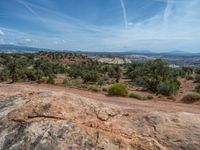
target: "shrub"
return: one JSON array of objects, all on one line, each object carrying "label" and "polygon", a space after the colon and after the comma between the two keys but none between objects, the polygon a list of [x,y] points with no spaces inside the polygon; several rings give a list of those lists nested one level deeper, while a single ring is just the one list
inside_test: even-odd
[{"label": "shrub", "polygon": [[161,82],[160,82],[157,88],[157,93],[167,96],[175,95],[180,86],[180,82],[176,80],[175,81],[171,80],[166,80]]},{"label": "shrub", "polygon": [[49,76],[47,80],[47,83],[50,84],[55,84],[55,81],[53,76]]},{"label": "shrub", "polygon": [[99,77],[99,80],[97,82],[98,85],[103,85],[105,80],[104,79],[102,76],[100,79]]},{"label": "shrub", "polygon": [[198,93],[200,93],[200,85],[198,85],[195,87],[195,91]]},{"label": "shrub", "polygon": [[91,91],[95,92],[99,92],[100,90],[98,87],[94,86],[90,86],[87,88]]},{"label": "shrub", "polygon": [[66,86],[68,86],[70,84],[68,80],[66,79],[63,80],[63,85]]},{"label": "shrub", "polygon": [[193,68],[189,67],[182,67],[182,70],[185,72],[185,76],[189,76],[192,75],[193,71]]},{"label": "shrub", "polygon": [[182,101],[186,103],[192,103],[198,101],[200,101],[200,94],[195,92],[191,92],[189,93],[182,98]]},{"label": "shrub", "polygon": [[133,81],[135,85],[144,87],[145,86],[145,82],[142,77],[135,77],[137,78],[133,79]]},{"label": "shrub", "polygon": [[81,76],[82,74],[81,69],[76,66],[71,66],[67,71],[69,77],[77,79],[75,78],[77,78]]},{"label": "shrub", "polygon": [[126,85],[119,83],[115,84],[113,84],[108,90],[109,95],[114,96],[121,96],[126,97],[128,94],[128,90]]},{"label": "shrub", "polygon": [[26,69],[25,72],[26,77],[28,81],[36,81],[37,79],[37,78],[36,74],[34,70]]},{"label": "shrub", "polygon": [[94,71],[89,71],[84,73],[83,72],[82,78],[86,84],[86,82],[97,82],[99,78],[99,76],[98,72]]},{"label": "shrub", "polygon": [[127,76],[137,85],[141,86],[145,89],[158,94],[159,93],[166,95],[176,94],[177,91],[179,87],[179,83],[177,79],[178,74],[179,74],[177,70],[173,68],[170,68],[168,64],[165,62],[159,59],[158,60],[150,61],[143,63],[133,63],[129,65],[128,66],[126,73]]},{"label": "shrub", "polygon": [[153,99],[153,96],[150,95],[146,97],[147,96],[142,96],[138,94],[134,93],[131,93],[130,92],[129,97],[134,98],[141,100],[148,100]]},{"label": "shrub", "polygon": [[40,83],[44,82],[44,77],[43,79],[44,75],[44,74],[42,70],[37,69],[35,72],[36,80],[39,84]]},{"label": "shrub", "polygon": [[195,71],[196,74],[200,74],[200,68],[196,68]]},{"label": "shrub", "polygon": [[9,78],[9,72],[8,71],[4,69],[5,70],[0,71],[0,82],[5,81],[7,81]]},{"label": "shrub", "polygon": [[195,82],[200,83],[200,74],[196,74],[195,78]]},{"label": "shrub", "polygon": [[129,96],[129,97],[139,99],[140,100],[144,100],[144,97],[138,94],[134,93],[130,93]]},{"label": "shrub", "polygon": [[154,98],[153,96],[149,95],[148,94],[147,99],[149,99],[150,100]]},{"label": "shrub", "polygon": [[84,84],[76,83],[75,86],[79,88],[83,88],[87,89],[88,88],[88,84]]}]

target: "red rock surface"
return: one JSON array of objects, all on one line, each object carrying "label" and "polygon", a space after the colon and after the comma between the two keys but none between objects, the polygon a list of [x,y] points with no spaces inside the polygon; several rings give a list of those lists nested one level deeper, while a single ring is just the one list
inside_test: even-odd
[{"label": "red rock surface", "polygon": [[21,85],[23,84],[14,85],[0,84],[0,149],[48,149],[53,150],[57,149],[98,150],[129,150],[140,149],[144,150],[167,149],[175,149],[196,150],[200,149],[200,105],[189,105],[177,103],[148,101],[149,102],[142,102],[131,99],[107,97],[100,94],[92,94],[87,92],[50,86],[30,85]]}]

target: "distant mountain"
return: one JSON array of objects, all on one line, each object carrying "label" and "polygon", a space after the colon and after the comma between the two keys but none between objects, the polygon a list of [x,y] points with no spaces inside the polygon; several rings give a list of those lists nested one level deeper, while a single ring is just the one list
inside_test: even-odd
[{"label": "distant mountain", "polygon": [[177,50],[173,50],[173,51],[161,53],[159,54],[165,55],[178,56],[200,56],[200,53],[194,53],[185,51]]},{"label": "distant mountain", "polygon": [[8,44],[0,44],[0,52],[31,52],[46,51],[53,51],[49,49],[39,48],[32,47],[22,46]]},{"label": "distant mountain", "polygon": [[126,53],[130,53],[139,54],[149,54],[154,53],[154,52],[147,50],[129,50],[131,51],[126,51]]},{"label": "distant mountain", "polygon": [[174,50],[167,53],[171,53],[180,54],[189,53],[189,52],[178,50]]},{"label": "distant mountain", "polygon": [[[132,55],[136,54],[137,55],[156,56],[200,56],[200,53],[193,53],[179,50],[175,50],[167,52],[154,52],[147,50],[131,50],[123,52],[98,52],[92,51],[94,52],[85,51],[67,50],[62,50],[62,52],[73,52],[80,53],[93,56],[99,55],[97,56],[117,56]],[[44,48],[39,48],[24,46],[15,45],[7,44],[0,44],[0,52],[6,52],[11,53],[18,52],[22,53],[26,52],[29,53],[43,51],[57,51],[55,50]]]},{"label": "distant mountain", "polygon": [[132,51],[127,51],[123,53],[130,54],[136,54],[141,55],[154,56],[152,55],[158,56],[156,55],[165,56],[200,56],[200,53],[195,53],[184,51],[179,50],[175,50],[167,52],[154,52],[146,50],[130,50]]}]

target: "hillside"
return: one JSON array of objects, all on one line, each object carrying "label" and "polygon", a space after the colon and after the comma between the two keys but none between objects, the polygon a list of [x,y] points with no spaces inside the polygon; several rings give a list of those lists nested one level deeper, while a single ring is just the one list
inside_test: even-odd
[{"label": "hillside", "polygon": [[147,150],[164,149],[177,149],[198,150],[200,147],[199,139],[200,135],[200,106],[193,104],[189,105],[177,103],[165,102],[156,103],[153,101],[144,102],[131,99],[106,97],[100,94],[96,94],[96,98],[92,98],[86,95],[91,95],[86,91],[75,91],[61,87],[33,85],[27,84],[26,85],[20,84],[14,85],[0,84],[0,126],[0,143],[1,141],[0,149],[46,149],[50,150],[57,149],[99,149],[112,150],[143,149]]}]

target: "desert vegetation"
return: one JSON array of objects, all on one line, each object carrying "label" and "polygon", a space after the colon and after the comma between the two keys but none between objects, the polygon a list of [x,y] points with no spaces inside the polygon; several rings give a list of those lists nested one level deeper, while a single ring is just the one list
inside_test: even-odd
[{"label": "desert vegetation", "polygon": [[129,65],[126,73],[129,78],[133,81],[133,83],[155,93],[165,95],[167,96],[176,94],[176,93],[180,86],[180,82],[177,79],[179,72],[178,74],[178,70],[169,67],[166,63],[159,59],[154,61],[149,61],[145,63],[134,63]]},{"label": "desert vegetation", "polygon": [[65,86],[88,89],[88,90],[96,92],[105,92],[113,96],[121,96],[130,97],[142,100],[152,99],[152,96],[144,96],[136,93],[129,89],[134,86],[142,88],[145,91],[147,91],[155,95],[172,96],[176,95],[181,85],[180,78],[184,78],[187,80],[193,80],[198,84],[194,92],[200,93],[200,69],[194,69],[189,67],[175,68],[170,67],[167,63],[160,59],[153,60],[145,62],[137,62],[125,64],[111,64],[99,62],[95,60],[91,59],[86,56],[79,54],[75,53],[53,52],[40,52],[36,53],[13,53],[9,54],[3,53],[0,54],[0,82],[14,83],[15,82],[32,82],[52,84],[56,84],[61,86]]},{"label": "desert vegetation", "polygon": [[127,86],[123,84],[117,83],[118,84],[113,84],[109,89],[108,91],[109,95],[114,96],[121,96],[125,97],[128,96],[128,91]]}]

